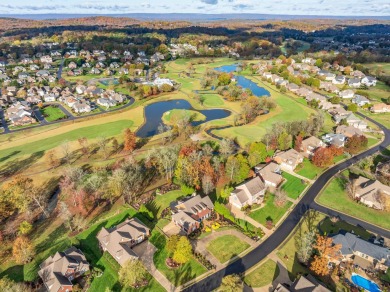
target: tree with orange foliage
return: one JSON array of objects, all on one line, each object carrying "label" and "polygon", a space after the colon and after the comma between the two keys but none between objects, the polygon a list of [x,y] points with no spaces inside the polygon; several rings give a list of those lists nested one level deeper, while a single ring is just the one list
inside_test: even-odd
[{"label": "tree with orange foliage", "polygon": [[301,151],[303,138],[301,134],[300,134],[296,136],[294,142],[294,149],[299,152]]},{"label": "tree with orange foliage", "polygon": [[332,238],[326,236],[322,236],[317,234],[316,242],[313,246],[317,253],[314,257],[313,261],[311,262],[310,269],[316,274],[320,276],[324,276],[329,274],[328,263],[334,259],[338,258],[340,249],[341,249],[341,244],[334,244]]},{"label": "tree with orange foliage", "polygon": [[316,149],[312,158],[312,163],[318,167],[325,167],[331,165],[333,162],[334,156],[332,152],[327,148],[319,147],[321,148]]},{"label": "tree with orange foliage", "polygon": [[134,133],[128,128],[124,131],[124,150],[126,151],[133,152],[136,146],[136,137]]},{"label": "tree with orange foliage", "polygon": [[21,236],[16,239],[13,245],[12,253],[14,258],[18,263],[23,264],[27,263],[31,261],[35,253],[34,248],[30,241],[27,237],[23,236]]}]

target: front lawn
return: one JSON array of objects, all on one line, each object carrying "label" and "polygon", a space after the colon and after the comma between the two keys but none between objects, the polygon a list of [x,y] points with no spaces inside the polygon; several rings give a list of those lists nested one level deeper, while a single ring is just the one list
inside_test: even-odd
[{"label": "front lawn", "polygon": [[195,278],[203,274],[207,271],[206,268],[193,258],[192,258],[186,263],[182,265],[177,269],[173,269],[169,268],[166,264],[166,260],[169,255],[168,251],[165,249],[166,241],[165,236],[158,231],[153,229],[151,237],[150,236],[149,240],[158,250],[154,255],[154,263],[156,267],[161,273],[165,275],[167,279],[173,283],[175,287],[182,285]]},{"label": "front lawn", "polygon": [[267,261],[248,274],[244,279],[245,284],[251,287],[263,287],[272,283],[278,276],[280,271],[278,265],[273,261],[269,259]]},{"label": "front lawn", "polygon": [[253,212],[251,212],[249,216],[260,223],[264,225],[265,225],[268,220],[270,220],[275,224],[279,223],[278,222],[286,212],[288,208],[292,205],[292,202],[288,201],[287,201],[283,207],[278,207],[274,204],[274,200],[275,196],[272,194],[267,194],[265,200],[265,206]]},{"label": "front lawn", "polygon": [[293,199],[297,199],[306,187],[306,185],[301,179],[283,171],[282,175],[287,181],[282,185],[282,189],[287,192],[288,197],[292,198]]},{"label": "front lawn", "polygon": [[358,218],[377,225],[390,230],[390,212],[383,211],[379,211],[368,207],[362,204],[356,202],[350,198],[344,189],[344,181],[340,178],[334,178],[329,184],[317,199],[317,202],[332,209],[337,210],[344,213]]},{"label": "front lawn", "polygon": [[318,167],[311,163],[309,159],[305,158],[304,157],[303,163],[300,164],[295,170],[295,172],[309,179],[315,179],[323,170],[322,168]]},{"label": "front lawn", "polygon": [[294,280],[297,274],[305,274],[309,272],[305,266],[301,265],[297,257],[297,249],[296,242],[302,235],[308,231],[318,231],[317,226],[320,221],[324,219],[325,215],[317,212],[312,211],[308,211],[305,215],[301,220],[297,228],[294,233],[284,245],[278,250],[277,254],[279,258],[283,261],[286,266],[291,280]]},{"label": "front lawn", "polygon": [[[162,195],[156,195],[155,199],[152,203],[154,209],[158,219],[160,216],[162,211],[168,207],[169,207],[170,203],[179,199],[180,198],[185,196],[185,194],[180,190],[175,190],[166,193]],[[149,210],[150,208],[149,203],[147,206]]]},{"label": "front lawn", "polygon": [[338,221],[334,223],[333,223],[329,217],[326,217],[319,225],[319,230],[324,234],[328,235],[333,234],[337,234],[342,230],[353,233],[359,236],[365,240],[368,240],[371,236],[371,234],[363,228],[359,226],[355,226],[348,223],[344,221]]},{"label": "front lawn", "polygon": [[50,122],[59,120],[67,118],[66,114],[59,108],[54,106],[46,106],[40,110],[43,115],[44,116],[46,121]]},{"label": "front lawn", "polygon": [[220,263],[224,263],[228,261],[242,252],[249,248],[249,244],[241,240],[233,235],[226,235],[219,237],[210,242],[208,246],[207,245],[207,250],[211,253],[218,259]]}]

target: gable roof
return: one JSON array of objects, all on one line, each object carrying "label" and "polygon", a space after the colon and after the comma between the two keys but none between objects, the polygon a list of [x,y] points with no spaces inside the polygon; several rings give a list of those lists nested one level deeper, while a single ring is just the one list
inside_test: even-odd
[{"label": "gable roof", "polygon": [[246,202],[251,198],[255,196],[266,189],[266,187],[262,180],[261,181],[260,177],[256,176],[256,177],[236,187],[232,194],[235,194],[239,200],[242,204]]},{"label": "gable roof", "polygon": [[[109,253],[115,257],[119,264],[122,264],[133,257],[137,255],[133,252],[131,248],[127,243],[137,240],[141,236],[148,235],[150,232],[149,228],[144,225],[141,221],[136,218],[127,219],[127,220],[116,226],[109,229],[104,228],[98,233],[97,238],[102,245],[106,248]],[[120,258],[116,257],[116,255],[120,255]]]},{"label": "gable roof", "polygon": [[51,256],[43,262],[40,266],[41,269],[38,273],[41,278],[50,291],[58,291],[64,285],[72,285],[69,279],[65,276],[68,269],[71,268],[80,270],[87,269],[89,266],[83,253],[77,248],[73,246],[63,252],[58,252],[53,256]]},{"label": "gable roof", "polygon": [[362,239],[348,232],[344,234],[338,234],[332,237],[334,244],[341,244],[342,246],[340,250],[343,255],[349,255],[355,252],[360,252],[373,258],[379,261],[386,259],[385,265],[390,266],[390,250],[380,246],[378,246]]}]

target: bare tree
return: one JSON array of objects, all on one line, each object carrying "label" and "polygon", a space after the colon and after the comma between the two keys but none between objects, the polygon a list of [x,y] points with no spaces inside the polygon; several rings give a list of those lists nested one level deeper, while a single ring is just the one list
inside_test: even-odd
[{"label": "bare tree", "polygon": [[219,151],[222,155],[227,156],[231,155],[234,151],[234,144],[232,140],[228,139],[224,139],[220,141]]},{"label": "bare tree", "polygon": [[70,163],[71,152],[70,147],[69,141],[64,141],[61,145],[61,149],[63,154],[63,158],[66,163]]},{"label": "bare tree", "polygon": [[97,141],[97,143],[99,147],[99,148],[103,153],[105,159],[107,159],[109,155],[108,146],[107,148],[108,140],[104,137],[99,137]]},{"label": "bare tree", "polygon": [[60,202],[59,206],[59,210],[60,216],[64,221],[64,225],[72,231],[73,231],[72,224],[72,215],[69,210],[65,202]]},{"label": "bare tree", "polygon": [[202,179],[202,187],[204,194],[208,195],[210,193],[215,189],[215,186],[212,179],[209,175],[204,175]]},{"label": "bare tree", "polygon": [[286,204],[287,200],[287,193],[283,190],[279,188],[275,191],[275,195],[274,204],[278,207],[282,207]]},{"label": "bare tree", "polygon": [[355,199],[356,189],[357,191],[356,181],[352,179],[348,179],[348,180],[345,185],[345,190],[346,190],[348,194],[351,199]]},{"label": "bare tree", "polygon": [[307,264],[313,253],[313,244],[315,240],[316,236],[316,234],[314,231],[310,231],[305,233],[304,232],[303,236],[296,236],[295,239],[295,244],[297,248],[297,256],[298,260],[302,263]]},{"label": "bare tree", "polygon": [[87,225],[87,221],[82,215],[78,214],[72,218],[72,223],[74,227],[75,227],[77,231],[80,231],[84,229]]},{"label": "bare tree", "polygon": [[206,156],[212,156],[213,152],[213,148],[207,143],[203,145],[202,150],[203,154]]}]

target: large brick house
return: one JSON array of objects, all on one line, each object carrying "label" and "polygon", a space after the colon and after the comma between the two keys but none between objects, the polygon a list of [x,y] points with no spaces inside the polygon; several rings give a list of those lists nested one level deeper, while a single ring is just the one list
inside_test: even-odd
[{"label": "large brick house", "polygon": [[84,254],[80,250],[75,247],[71,247],[63,252],[58,252],[53,256],[51,256],[47,259],[40,265],[40,269],[38,273],[42,279],[48,291],[53,292],[65,292],[72,291],[73,286],[71,281],[76,278],[80,276],[89,270],[89,265]]},{"label": "large brick house", "polygon": [[211,200],[208,196],[203,197],[203,198],[199,195],[195,195],[188,199],[174,202],[171,205],[171,209],[173,213],[172,220],[185,234],[189,234],[196,230],[200,227],[200,222],[210,217],[214,208],[214,206]]}]

